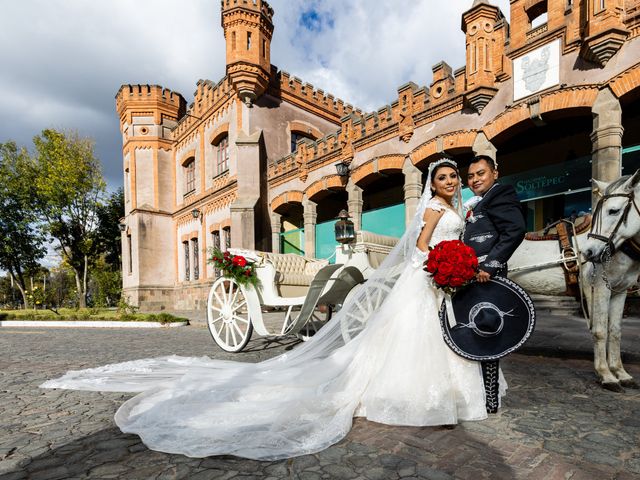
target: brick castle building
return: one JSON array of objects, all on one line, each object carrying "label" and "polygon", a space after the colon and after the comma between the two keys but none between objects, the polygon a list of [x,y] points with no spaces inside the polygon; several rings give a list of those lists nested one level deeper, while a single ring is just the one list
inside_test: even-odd
[{"label": "brick castle building", "polygon": [[[388,105],[366,113],[324,91],[278,69],[269,62],[274,10],[263,0],[222,0],[222,25],[226,42],[226,76],[216,83],[200,79],[191,105],[178,93],[156,85],[122,85],[115,98],[122,131],[125,208],[123,243],[123,292],[130,302],[147,309],[203,309],[215,272],[207,262],[208,248],[216,246],[299,253],[317,257],[330,257],[335,245],[332,229],[337,213],[347,206],[356,227],[398,237],[414,213],[429,163],[443,151],[457,159],[463,170],[473,154],[488,154],[497,159],[502,181],[515,185],[531,230],[542,228],[547,221],[591,209],[590,177],[607,181],[640,168],[640,0],[510,0],[510,25],[501,11],[487,0],[475,0],[460,20],[466,46],[466,65],[454,70],[444,61],[433,66],[433,77],[427,87],[406,82]],[[347,165],[348,175],[337,175],[336,164]]]}]

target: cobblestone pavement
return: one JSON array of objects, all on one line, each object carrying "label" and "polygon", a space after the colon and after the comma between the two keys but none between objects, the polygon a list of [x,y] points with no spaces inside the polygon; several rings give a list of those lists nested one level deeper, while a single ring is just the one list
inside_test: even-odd
[{"label": "cobblestone pavement", "polygon": [[[219,479],[290,478],[306,480],[327,479],[395,479],[399,478],[460,479],[627,479],[640,478],[640,392],[631,390],[621,395],[603,390],[596,384],[590,360],[513,355],[502,364],[510,386],[502,411],[484,422],[465,422],[454,427],[393,427],[358,419],[346,439],[321,453],[277,462],[259,462],[224,456],[198,459],[149,451],[136,436],[121,433],[112,420],[114,412],[130,396],[121,394],[38,389],[39,384],[66,371],[144,357],[170,354],[205,355],[249,361],[269,357],[293,346],[293,341],[267,343],[264,339],[253,340],[244,354],[225,354],[214,345],[206,329],[199,327],[152,330],[28,329],[2,328],[0,335],[0,479],[114,478],[139,479]],[[629,365],[629,371],[640,378],[640,365]]]}]

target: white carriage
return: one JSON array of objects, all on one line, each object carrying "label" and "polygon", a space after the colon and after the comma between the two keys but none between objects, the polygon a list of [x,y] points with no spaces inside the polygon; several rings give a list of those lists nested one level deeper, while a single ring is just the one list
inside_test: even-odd
[{"label": "white carriage", "polygon": [[[213,283],[209,293],[207,305],[207,325],[214,340],[224,351],[239,352],[247,345],[254,330],[261,336],[275,336],[296,335],[304,341],[312,336],[355,291],[356,287],[369,278],[395,244],[398,239],[359,230],[354,244],[336,246],[336,264],[331,264],[326,260],[316,260],[297,255],[232,249],[231,253],[242,256],[255,263],[259,287],[241,285],[232,279],[222,276]],[[349,312],[352,327],[343,326],[342,335],[348,339],[378,306],[395,281],[395,277],[381,280],[374,287],[365,289],[369,298],[366,302],[355,301],[356,308]],[[270,310],[284,310],[284,318],[277,328],[269,327],[263,314]]]}]

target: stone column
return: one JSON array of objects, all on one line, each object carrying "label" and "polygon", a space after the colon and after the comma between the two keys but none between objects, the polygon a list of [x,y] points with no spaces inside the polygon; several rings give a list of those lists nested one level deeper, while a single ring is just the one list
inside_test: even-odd
[{"label": "stone column", "polygon": [[304,235],[305,235],[304,246],[306,257],[315,258],[315,245],[316,235],[315,231],[317,216],[317,204],[311,200],[305,199],[303,203]]},{"label": "stone column", "polygon": [[346,188],[348,195],[347,205],[349,213],[354,224],[354,230],[358,231],[362,229],[363,189],[359,187],[349,178]]},{"label": "stone column", "polygon": [[[484,132],[480,132],[476,137],[473,144],[472,149],[475,156],[484,155],[488,156],[496,161],[497,150],[495,146],[489,141]],[[467,182],[462,182],[465,184]]]},{"label": "stone column", "polygon": [[[610,182],[619,178],[622,172],[622,137],[623,133],[622,120],[622,109],[619,101],[608,87],[599,92],[592,109],[593,119],[593,130],[591,134],[592,146],[592,177],[600,181]],[[592,203],[595,207],[598,196],[592,195]]]},{"label": "stone column", "polygon": [[260,147],[262,131],[258,130],[251,135],[239,132],[236,141],[237,151],[236,164],[238,189],[236,200],[230,205],[231,219],[231,247],[236,248],[255,249],[256,232],[255,227],[257,219],[256,210],[260,196],[261,179],[260,174]]},{"label": "stone column", "polygon": [[272,212],[270,216],[271,221],[272,243],[272,252],[277,253],[282,253],[280,249],[281,242],[280,241],[280,235],[282,227],[282,215]]},{"label": "stone column", "polygon": [[421,170],[414,166],[408,157],[405,160],[403,167],[403,172],[405,176],[404,189],[405,213],[405,226],[408,227],[416,213],[418,204],[422,193],[422,174]]}]

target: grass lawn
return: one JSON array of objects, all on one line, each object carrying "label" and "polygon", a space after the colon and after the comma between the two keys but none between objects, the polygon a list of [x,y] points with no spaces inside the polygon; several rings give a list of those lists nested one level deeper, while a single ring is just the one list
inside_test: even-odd
[{"label": "grass lawn", "polygon": [[71,309],[73,308],[60,308],[56,313],[50,310],[43,309],[9,310],[0,310],[0,320],[50,321],[72,321],[76,320],[91,321],[143,321],[167,323],[176,322],[188,322],[188,319],[174,316],[168,313],[128,313],[120,312],[115,309],[97,308]]}]

